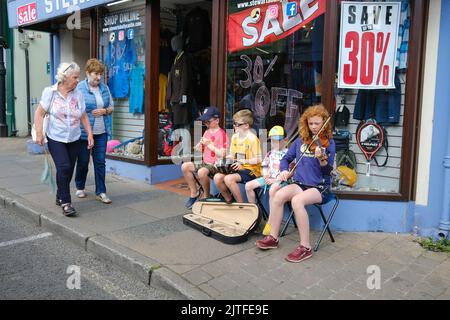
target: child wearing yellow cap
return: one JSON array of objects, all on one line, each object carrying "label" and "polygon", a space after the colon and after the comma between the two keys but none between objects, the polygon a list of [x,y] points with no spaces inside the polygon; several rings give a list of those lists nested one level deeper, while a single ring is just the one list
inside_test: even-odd
[{"label": "child wearing yellow cap", "polygon": [[[287,152],[285,132],[282,126],[273,126],[268,135],[271,141],[271,150],[266,155],[261,165],[262,167],[262,177],[256,179],[248,182],[244,185],[249,203],[256,203],[255,189],[260,188],[270,188],[270,193],[273,194],[276,190],[280,188],[279,182],[276,177],[280,174],[280,161]],[[267,224],[266,230],[269,226]]]}]

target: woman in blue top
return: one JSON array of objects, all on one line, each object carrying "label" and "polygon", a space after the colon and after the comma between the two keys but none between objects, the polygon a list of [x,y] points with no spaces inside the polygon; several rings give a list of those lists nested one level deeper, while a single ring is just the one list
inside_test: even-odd
[{"label": "woman in blue top", "polygon": [[291,178],[291,174],[288,170],[290,163],[295,159],[301,159],[297,166],[291,183],[279,190],[270,199],[270,235],[256,242],[257,247],[264,250],[277,248],[279,231],[283,216],[285,202],[291,201],[292,207],[294,211],[300,237],[300,245],[284,259],[290,262],[299,262],[312,257],[312,252],[309,240],[309,221],[305,205],[326,202],[330,188],[330,175],[333,168],[333,163],[335,155],[335,145],[332,139],[332,131],[331,122],[328,122],[318,136],[317,140],[312,143],[312,139],[320,130],[329,117],[329,113],[322,104],[307,108],[299,120],[299,136],[290,147],[280,164],[280,173],[278,177],[279,181],[286,181]]},{"label": "woman in blue top", "polygon": [[[109,204],[112,202],[106,194],[105,176],[106,174],[106,155],[107,141],[112,138],[112,134],[111,115],[113,111],[113,100],[109,88],[101,80],[104,68],[102,63],[97,59],[88,59],[85,69],[86,73],[86,80],[79,83],[77,88],[83,95],[86,106],[86,110],[92,129],[95,145],[92,151],[92,155],[95,174],[95,189],[96,199],[104,203]],[[88,171],[89,161],[91,153],[88,149],[83,147],[78,157],[77,164],[75,182],[77,190],[76,195],[80,198],[86,197],[85,186]],[[86,133],[81,127],[81,143],[84,147],[88,143]]]},{"label": "woman in blue top", "polygon": [[[88,117],[85,111],[86,108],[83,96],[76,88],[79,80],[80,68],[75,62],[71,63],[61,63],[58,68],[56,77],[57,83],[44,89],[41,100],[36,110],[34,119],[36,128],[36,143],[43,145],[46,137],[48,142],[48,148],[56,167],[56,180],[57,184],[56,205],[61,206],[64,216],[72,216],[76,214],[76,211],[71,204],[70,185],[76,160],[81,148],[80,140],[80,123],[86,133],[86,142],[83,147],[87,151],[93,147],[94,143],[91,128]],[[48,126],[45,138],[43,130],[43,118],[47,112],[49,115]]]}]

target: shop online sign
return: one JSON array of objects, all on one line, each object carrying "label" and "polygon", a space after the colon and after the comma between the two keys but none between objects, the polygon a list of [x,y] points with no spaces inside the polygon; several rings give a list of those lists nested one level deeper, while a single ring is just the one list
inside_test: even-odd
[{"label": "shop online sign", "polygon": [[71,14],[76,11],[100,5],[114,1],[110,0],[34,0],[36,1],[28,0],[8,0],[7,9],[8,7],[8,15],[9,27],[12,28],[31,24],[51,19],[60,16]]},{"label": "shop online sign", "polygon": [[326,0],[303,0],[291,1],[269,0],[254,0],[246,2],[239,2],[236,7],[243,10],[228,16],[228,50],[230,53],[255,47],[275,42],[288,36],[296,31],[325,12],[325,8]]},{"label": "shop online sign", "polygon": [[395,72],[399,26],[400,2],[358,2],[342,1],[341,6],[341,23],[339,53],[338,88],[367,89],[380,89],[395,88],[394,80]]}]

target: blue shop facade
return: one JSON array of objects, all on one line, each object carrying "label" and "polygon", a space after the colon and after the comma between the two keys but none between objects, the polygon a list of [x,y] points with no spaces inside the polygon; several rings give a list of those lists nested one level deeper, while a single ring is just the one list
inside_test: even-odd
[{"label": "blue shop facade", "polygon": [[[199,139],[199,126],[195,121],[207,105],[217,105],[222,112],[221,126],[232,130],[232,114],[246,107],[253,111],[255,122],[254,127],[263,141],[266,130],[277,124],[282,125],[290,137],[295,134],[298,118],[305,108],[316,103],[323,103],[333,116],[336,132],[351,137],[346,146],[355,156],[353,163],[337,163],[336,168],[343,166],[352,169],[337,171],[332,189],[341,200],[331,225],[334,230],[409,233],[414,229],[424,236],[448,236],[450,224],[450,94],[446,77],[450,71],[450,0],[397,0],[393,10],[381,2],[365,1],[300,1],[258,2],[254,1],[142,0],[113,1],[97,0],[48,0],[44,1],[8,0],[9,27],[51,33],[51,65],[53,74],[59,63],[71,58],[83,67],[85,62],[79,57],[98,57],[106,66],[104,75],[114,97],[113,137],[108,154],[107,166],[108,172],[153,184],[181,177],[180,163],[191,156],[193,142]],[[363,25],[363,32],[375,34],[375,39],[363,35],[358,58],[353,66],[365,67],[371,56],[386,58],[384,68],[375,69],[374,78],[389,85],[368,89],[340,86],[340,76],[344,69],[340,69],[341,50],[349,50],[349,60],[358,39],[344,36],[343,25],[354,20]],[[361,125],[373,118],[382,125],[387,146],[381,146],[370,161],[359,143],[363,134],[357,132]],[[391,70],[388,65],[385,47],[388,39],[379,37],[380,31],[393,37],[397,47]],[[89,35],[86,46],[74,45],[74,37],[80,29]],[[385,16],[384,23],[395,29],[395,34],[377,22],[378,13]],[[320,228],[319,215],[311,214],[312,227]],[[355,70],[351,65],[346,70],[350,82]],[[367,68],[364,75],[363,82],[371,75]],[[392,74],[392,80],[387,79],[389,69]]]}]

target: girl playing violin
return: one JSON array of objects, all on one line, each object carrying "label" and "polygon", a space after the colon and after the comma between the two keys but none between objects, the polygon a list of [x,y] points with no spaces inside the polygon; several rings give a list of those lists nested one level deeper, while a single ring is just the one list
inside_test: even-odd
[{"label": "girl playing violin", "polygon": [[[278,248],[278,236],[283,216],[285,202],[291,201],[292,207],[294,211],[300,237],[300,245],[284,259],[290,262],[299,262],[312,257],[312,252],[309,239],[309,220],[305,205],[325,203],[328,197],[331,183],[330,175],[333,168],[335,153],[335,144],[332,138],[332,129],[329,113],[322,104],[308,107],[299,119],[299,136],[290,147],[280,164],[280,172],[278,179],[285,182],[285,186],[274,194],[269,200],[270,212],[270,234],[255,243],[257,247],[264,250]],[[295,169],[288,171],[289,165],[295,158],[297,162]]]}]

